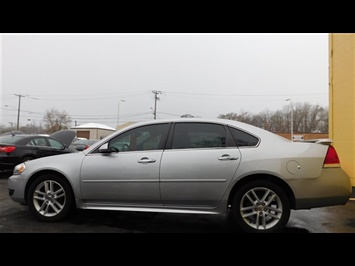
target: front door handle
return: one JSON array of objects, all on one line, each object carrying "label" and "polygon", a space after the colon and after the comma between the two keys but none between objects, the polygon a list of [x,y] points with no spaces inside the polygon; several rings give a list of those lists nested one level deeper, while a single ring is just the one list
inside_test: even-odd
[{"label": "front door handle", "polygon": [[217,159],[221,161],[234,160],[238,160],[238,157],[232,157],[228,154],[225,154],[223,155]]},{"label": "front door handle", "polygon": [[141,158],[139,161],[138,159],[138,163],[153,163],[157,161],[154,159],[149,159],[148,157],[145,157]]}]

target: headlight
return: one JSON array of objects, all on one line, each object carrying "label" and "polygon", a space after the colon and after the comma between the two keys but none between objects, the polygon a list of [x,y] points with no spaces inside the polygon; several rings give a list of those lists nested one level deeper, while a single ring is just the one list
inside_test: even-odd
[{"label": "headlight", "polygon": [[20,175],[26,168],[26,167],[25,163],[20,163],[22,164],[19,164],[15,167],[13,171],[13,175]]}]

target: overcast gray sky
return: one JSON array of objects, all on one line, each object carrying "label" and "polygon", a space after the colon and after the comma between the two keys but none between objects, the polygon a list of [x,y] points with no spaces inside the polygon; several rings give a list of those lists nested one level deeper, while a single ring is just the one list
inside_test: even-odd
[{"label": "overcast gray sky", "polygon": [[115,127],[119,108],[119,124],[129,121],[140,121],[153,119],[154,97],[153,90],[162,91],[157,106],[157,119],[175,118],[187,113],[205,118],[215,118],[220,114],[243,111],[256,114],[267,109],[273,111],[279,109],[288,104],[285,100],[289,98],[294,102],[307,102],[328,107],[328,34],[254,34],[1,34],[0,50],[1,72],[1,123],[8,125],[17,121],[18,95],[25,95],[21,99],[20,125],[26,125],[30,119],[38,124],[43,118],[46,111],[52,108],[67,112],[77,124],[93,122]]}]

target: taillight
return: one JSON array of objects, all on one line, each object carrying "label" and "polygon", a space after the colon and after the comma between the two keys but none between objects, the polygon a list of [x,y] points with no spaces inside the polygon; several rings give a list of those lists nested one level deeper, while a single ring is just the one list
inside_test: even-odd
[{"label": "taillight", "polygon": [[327,153],[325,158],[323,167],[340,167],[340,161],[336,151],[334,147],[330,145],[329,145]]},{"label": "taillight", "polygon": [[11,152],[15,150],[17,148],[14,146],[1,146],[0,148],[0,152],[10,153]]},{"label": "taillight", "polygon": [[85,150],[91,146],[85,145],[84,150]]}]

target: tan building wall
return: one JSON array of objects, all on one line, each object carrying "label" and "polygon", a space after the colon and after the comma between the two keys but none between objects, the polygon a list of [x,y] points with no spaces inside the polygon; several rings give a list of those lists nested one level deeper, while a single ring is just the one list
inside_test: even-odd
[{"label": "tan building wall", "polygon": [[351,178],[352,186],[355,186],[355,174],[354,170],[355,152],[355,134],[354,130],[355,118],[354,106],[355,100],[355,52],[355,34],[343,34],[338,33],[334,34],[329,34],[329,137],[334,140],[334,145],[340,158],[342,168],[344,169]]}]

